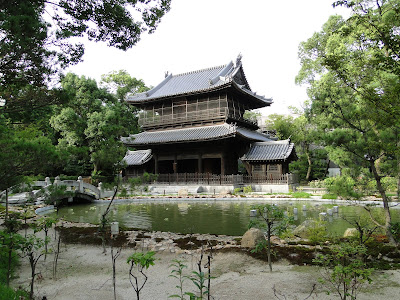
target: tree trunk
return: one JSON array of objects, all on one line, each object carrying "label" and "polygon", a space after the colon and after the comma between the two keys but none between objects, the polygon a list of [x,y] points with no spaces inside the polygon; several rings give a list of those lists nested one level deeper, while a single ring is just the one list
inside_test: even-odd
[{"label": "tree trunk", "polygon": [[307,157],[308,164],[308,168],[307,172],[306,179],[307,182],[311,180],[310,179],[312,168],[312,163],[310,154],[307,150],[306,153],[305,153]]},{"label": "tree trunk", "polygon": [[272,268],[271,253],[271,236],[272,224],[268,223],[267,238],[267,258],[270,271],[271,272],[272,272]]},{"label": "tree trunk", "polygon": [[6,205],[5,214],[5,221],[9,220],[8,219],[8,188],[6,188],[5,196],[6,195],[5,201]]},{"label": "tree trunk", "polygon": [[375,181],[376,179],[377,188],[382,198],[384,208],[385,220],[385,226],[386,234],[391,244],[396,244],[396,243],[391,232],[391,217],[389,203],[389,199],[386,194],[385,190],[382,185],[380,175],[379,175],[375,166],[375,161],[370,161],[370,164],[372,172],[374,176]]},{"label": "tree trunk", "polygon": [[11,275],[11,271],[12,257],[13,245],[12,247],[10,243],[10,248],[8,250],[8,258],[7,275],[7,283],[6,281],[7,287],[9,287],[10,279]]},{"label": "tree trunk", "polygon": [[29,294],[30,299],[33,299],[34,292],[34,288],[35,272],[35,263],[33,255],[33,253],[30,253],[29,256],[29,260],[31,268],[31,277],[30,292],[30,296]]}]

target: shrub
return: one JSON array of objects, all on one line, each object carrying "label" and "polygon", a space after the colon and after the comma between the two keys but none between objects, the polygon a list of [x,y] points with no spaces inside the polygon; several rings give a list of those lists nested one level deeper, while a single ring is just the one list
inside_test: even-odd
[{"label": "shrub", "polygon": [[119,195],[121,197],[127,197],[128,196],[127,189],[126,188],[122,188],[122,189]]},{"label": "shrub", "polygon": [[314,221],[316,222],[312,222],[310,227],[308,228],[307,233],[308,238],[312,244],[319,244],[324,243],[327,237],[326,222],[322,221]]},{"label": "shrub", "polygon": [[337,245],[332,248],[332,254],[323,255],[319,254],[315,260],[313,261],[323,267],[322,278],[320,278],[320,282],[327,285],[327,295],[331,292],[336,292],[342,300],[351,299],[356,299],[358,292],[366,282],[371,283],[371,276],[373,269],[367,267],[364,261],[366,250],[365,246],[360,245],[354,246],[350,244],[340,244],[342,245]]},{"label": "shrub", "polygon": [[333,200],[338,198],[339,197],[335,194],[331,194],[330,193],[322,195],[322,199],[331,199]]},{"label": "shrub", "polygon": [[327,178],[324,180],[328,193],[338,195],[344,198],[351,199],[358,199],[361,197],[361,193],[357,193],[357,184],[355,180],[349,176],[338,176],[336,177],[331,177]]},{"label": "shrub", "polygon": [[235,188],[233,193],[235,194],[239,194],[239,193],[243,192],[243,188]]},{"label": "shrub", "polygon": [[294,192],[293,194],[292,192],[292,197],[297,198],[310,198],[311,196],[312,195],[306,192]]},{"label": "shrub", "polygon": [[246,193],[252,193],[253,191],[251,186],[250,185],[248,186],[243,187],[243,192]]}]

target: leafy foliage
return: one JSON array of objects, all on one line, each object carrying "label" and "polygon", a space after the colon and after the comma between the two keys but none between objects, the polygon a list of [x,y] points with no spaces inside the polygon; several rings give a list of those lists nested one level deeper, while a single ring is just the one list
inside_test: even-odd
[{"label": "leafy foliage", "polygon": [[400,88],[399,39],[398,34],[394,34],[400,24],[398,0],[362,1],[338,1],[334,4],[349,8],[352,12],[351,17],[346,20],[339,16],[331,16],[321,30],[300,45],[299,54],[302,66],[295,81],[308,85],[308,94],[311,101],[310,118],[323,134],[322,138],[331,159],[340,166],[350,168],[352,172],[351,176],[355,178],[366,171],[374,178],[378,190],[382,197],[386,213],[385,225],[387,229],[387,234],[392,242],[390,229],[391,217],[386,192],[381,182],[381,178],[385,169],[380,167],[385,163],[391,165],[397,176],[399,176],[399,149],[398,145],[400,129],[399,124],[400,109],[399,92]]},{"label": "leafy foliage", "polygon": [[73,0],[56,0],[52,1],[40,0],[11,0],[2,2],[0,13],[1,22],[0,27],[1,44],[0,49],[0,55],[2,59],[0,65],[0,98],[6,101],[3,109],[8,112],[15,110],[22,110],[30,106],[36,108],[59,100],[57,89],[48,90],[46,86],[64,68],[81,60],[84,53],[84,47],[80,40],[70,38],[77,37],[84,37],[97,42],[101,41],[119,49],[126,50],[135,45],[139,40],[142,33],[146,32],[153,33],[164,14],[170,10],[170,0],[154,1],[156,0],[144,1],[117,0],[109,1]]},{"label": "leafy foliage", "polygon": [[319,139],[320,132],[317,129],[317,127],[310,124],[305,113],[301,113],[298,117],[274,114],[270,115],[266,122],[267,128],[276,132],[277,137],[280,139],[291,139],[295,144],[299,159],[290,164],[290,171],[298,173],[301,180],[309,181],[315,179],[321,179],[326,176],[327,164],[329,162],[326,151],[321,147],[317,146]]},{"label": "leafy foliage", "polygon": [[[250,221],[249,228],[256,227],[265,230],[267,234],[267,240],[266,245],[268,262],[271,273],[272,271],[271,248],[271,235],[275,233],[279,235],[286,231],[289,224],[293,222],[293,218],[286,215],[284,210],[280,207],[276,205],[264,204],[253,206],[253,209],[257,209],[258,215],[256,219]],[[260,246],[257,247],[260,248]]]},{"label": "leafy foliage", "polygon": [[[140,292],[143,288],[148,278],[143,271],[144,269],[148,269],[149,267],[154,265],[155,257],[154,259],[155,252],[150,251],[145,253],[141,252],[137,252],[128,257],[127,263],[130,264],[129,275],[130,282],[136,293],[136,296],[138,300],[140,299]],[[139,272],[144,278],[143,284],[139,284],[138,275],[134,275],[133,269],[135,266],[138,274]],[[132,281],[132,277],[133,279],[135,281]]]},{"label": "leafy foliage", "polygon": [[322,275],[321,282],[328,285],[327,293],[333,291],[339,294],[340,298],[344,300],[348,298],[353,299],[357,299],[357,293],[366,282],[371,283],[371,276],[373,269],[367,267],[362,257],[366,254],[366,250],[365,246],[348,244],[340,244],[342,245],[337,245],[332,248],[332,254],[322,255],[318,255],[314,262],[318,264],[322,267]]}]

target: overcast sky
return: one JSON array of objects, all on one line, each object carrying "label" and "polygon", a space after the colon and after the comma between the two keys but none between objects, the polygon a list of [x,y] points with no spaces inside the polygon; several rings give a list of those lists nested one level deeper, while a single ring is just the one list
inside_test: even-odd
[{"label": "overcast sky", "polygon": [[274,113],[287,113],[287,107],[291,105],[299,107],[307,99],[305,87],[296,86],[294,82],[300,66],[297,55],[299,43],[311,37],[314,32],[319,31],[330,15],[348,13],[344,9],[331,7],[332,0],[289,0],[283,1],[261,0],[172,0],[171,10],[164,17],[154,34],[145,34],[137,45],[126,52],[109,47],[101,43],[87,43],[83,62],[69,69],[71,72],[93,78],[100,82],[100,76],[114,70],[126,69],[132,76],[143,80],[149,86],[155,86],[163,80],[165,72],[176,74],[222,65],[235,60],[240,52],[243,56],[242,61],[244,70],[251,89],[261,95],[273,98],[274,102],[271,107],[262,110],[263,115]]}]

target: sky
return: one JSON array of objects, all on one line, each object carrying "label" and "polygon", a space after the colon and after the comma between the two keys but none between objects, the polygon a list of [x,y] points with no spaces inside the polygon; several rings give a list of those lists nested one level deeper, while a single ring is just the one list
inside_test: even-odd
[{"label": "sky", "polygon": [[320,31],[329,16],[334,14],[349,15],[345,9],[332,7],[333,0],[288,0],[284,1],[262,0],[172,0],[171,9],[163,18],[154,34],[144,34],[138,44],[125,52],[108,46],[104,43],[85,42],[86,48],[83,62],[70,68],[69,71],[95,79],[99,82],[102,74],[106,74],[112,71],[125,70],[132,76],[143,80],[147,86],[155,86],[163,80],[165,72],[178,74],[226,64],[235,60],[241,52],[243,68],[252,91],[273,99],[274,103],[269,107],[261,109],[261,113],[266,116],[272,113],[288,114],[288,106],[300,107],[307,98],[305,86],[296,86],[295,78],[300,68],[298,53],[299,44],[312,36],[314,32]]}]

